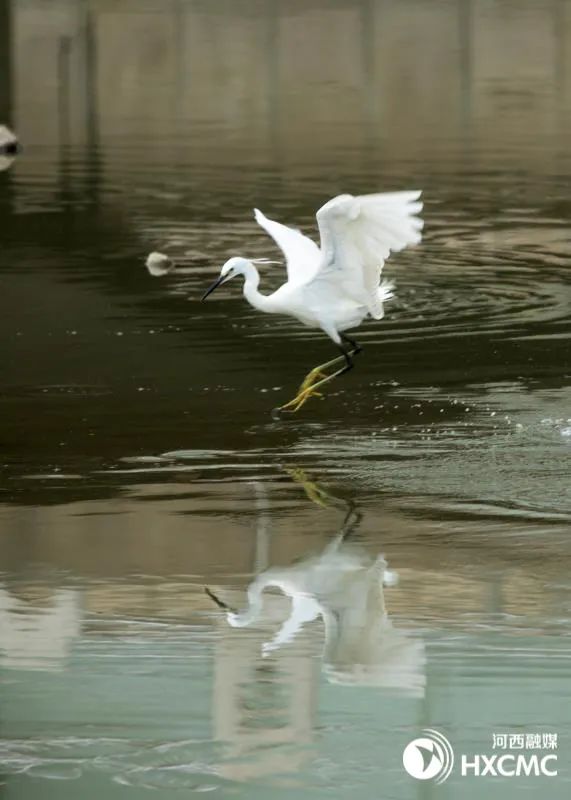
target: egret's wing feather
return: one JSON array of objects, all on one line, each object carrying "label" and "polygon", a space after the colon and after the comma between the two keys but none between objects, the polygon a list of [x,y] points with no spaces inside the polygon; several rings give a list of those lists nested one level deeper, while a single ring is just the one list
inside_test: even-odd
[{"label": "egret's wing feather", "polygon": [[419,201],[420,190],[359,196],[341,195],[330,200],[316,214],[321,237],[322,260],[313,282],[325,281],[336,283],[347,296],[364,305],[373,317],[381,318],[383,313],[382,300],[388,298],[378,291],[383,264],[391,253],[420,242],[423,222],[417,215],[424,205]]},{"label": "egret's wing feather", "polygon": [[269,219],[259,209],[254,210],[256,221],[273,239],[280,248],[285,256],[289,283],[296,283],[306,282],[317,272],[321,259],[321,253],[316,243],[299,231]]}]

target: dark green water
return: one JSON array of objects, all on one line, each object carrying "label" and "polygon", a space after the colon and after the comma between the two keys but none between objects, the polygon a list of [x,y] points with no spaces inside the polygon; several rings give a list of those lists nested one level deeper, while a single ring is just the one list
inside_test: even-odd
[{"label": "dark green water", "polygon": [[[0,1],[1,34],[0,117],[22,137],[23,153],[0,177],[0,340],[2,344],[0,498],[0,791],[5,798],[173,797],[208,791],[213,797],[454,798],[569,797],[570,775],[571,360],[570,356],[571,2],[419,0],[140,2],[42,3]],[[365,324],[358,334],[364,348],[356,369],[293,418],[275,422],[270,410],[291,398],[306,370],[334,355],[325,336],[250,309],[234,282],[201,305],[200,296],[230,255],[276,258],[276,251],[251,216],[254,206],[315,236],[314,211],[335,193],[423,188],[426,226],[424,244],[391,260],[385,270],[398,289],[382,323]],[[384,589],[387,617],[372,612],[369,630],[380,631],[372,681],[357,680],[352,663],[331,654],[321,618],[307,623],[293,640],[263,658],[262,650],[288,615],[289,599],[273,591],[257,624],[233,629],[202,589],[208,584],[231,606],[242,607],[255,574],[279,565],[293,583],[338,534],[350,503],[362,516],[349,538],[365,564],[383,553],[399,584]],[[458,754],[491,753],[493,733],[558,733],[558,777],[462,778],[457,767],[444,785],[415,781],[402,768],[402,748],[428,726],[447,734]],[[143,260],[154,249],[171,253],[179,270],[159,281],[148,276]],[[280,285],[283,267],[263,267],[262,290]],[[339,588],[323,594],[354,607],[339,566]]]}]

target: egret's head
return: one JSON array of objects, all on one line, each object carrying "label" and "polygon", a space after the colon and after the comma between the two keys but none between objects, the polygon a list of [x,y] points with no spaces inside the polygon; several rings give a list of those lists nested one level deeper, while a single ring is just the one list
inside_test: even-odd
[{"label": "egret's head", "polygon": [[241,257],[232,257],[222,266],[219,278],[208,288],[202,298],[204,300],[217,288],[233,278],[237,275],[245,275],[251,266],[251,261]]}]

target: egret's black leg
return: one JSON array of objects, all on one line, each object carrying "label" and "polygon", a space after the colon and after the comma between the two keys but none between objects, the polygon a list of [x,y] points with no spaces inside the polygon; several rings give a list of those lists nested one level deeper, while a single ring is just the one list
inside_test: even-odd
[{"label": "egret's black leg", "polygon": [[346,364],[345,368],[342,370],[341,374],[348,371],[354,367],[353,357],[362,352],[362,347],[355,341],[344,334],[340,334],[342,341],[350,346],[348,350],[342,345],[338,345],[341,351],[345,360]]},{"label": "egret's black leg", "polygon": [[362,513],[357,510],[353,501],[349,500],[347,503],[348,509],[340,531],[341,535],[341,541],[344,542],[351,536],[359,525],[362,519]]},{"label": "egret's black leg", "polygon": [[356,355],[360,353],[363,349],[361,345],[354,340],[349,337],[345,334],[341,333],[340,335],[343,341],[349,344],[353,352],[352,355]]},{"label": "egret's black leg", "polygon": [[346,372],[350,370],[354,367],[354,363],[351,356],[354,354],[354,351],[348,351],[341,345],[339,348],[345,361],[345,366],[340,370],[340,374],[344,374]]}]

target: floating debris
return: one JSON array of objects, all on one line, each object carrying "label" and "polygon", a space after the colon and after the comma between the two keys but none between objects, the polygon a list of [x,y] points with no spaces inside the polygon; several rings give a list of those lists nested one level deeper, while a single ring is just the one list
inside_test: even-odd
[{"label": "floating debris", "polygon": [[171,272],[175,269],[175,264],[173,260],[166,255],[158,252],[151,252],[146,260],[146,266],[150,274],[155,277],[162,276]]},{"label": "floating debris", "polygon": [[15,159],[20,150],[19,142],[15,134],[5,125],[0,125],[0,171],[2,171],[9,168]]}]

